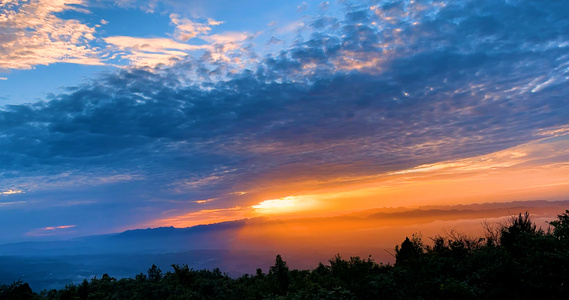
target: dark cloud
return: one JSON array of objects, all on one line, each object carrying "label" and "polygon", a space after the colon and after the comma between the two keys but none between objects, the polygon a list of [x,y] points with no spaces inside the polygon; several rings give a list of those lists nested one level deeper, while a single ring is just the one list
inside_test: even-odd
[{"label": "dark cloud", "polygon": [[266,44],[269,45],[273,45],[282,44],[285,42],[281,40],[273,36],[272,36]]},{"label": "dark cloud", "polygon": [[[254,71],[246,70],[217,81],[198,82],[191,78],[224,72],[220,65],[213,69],[189,59],[171,68],[151,69],[127,69],[104,75],[88,84],[77,87],[48,101],[33,104],[4,106],[0,114],[0,179],[6,187],[27,189],[22,178],[37,184],[28,186],[28,200],[40,193],[52,201],[58,197],[49,193],[54,190],[98,191],[86,199],[106,204],[92,211],[103,211],[112,202],[116,211],[132,214],[141,207],[167,209],[196,207],[181,201],[221,197],[213,206],[236,205],[240,198],[229,193],[265,186],[277,179],[283,182],[309,177],[323,179],[341,174],[364,175],[396,170],[413,166],[492,152],[533,140],[539,129],[567,124],[569,98],[566,90],[569,55],[569,4],[562,1],[493,1],[450,2],[445,5],[420,1],[410,2],[398,1],[386,2],[374,9],[348,6],[344,20],[327,17],[314,18],[310,37],[275,55],[265,57]],[[54,174],[53,180],[46,179],[44,174]],[[151,214],[146,210],[141,219]]]}]

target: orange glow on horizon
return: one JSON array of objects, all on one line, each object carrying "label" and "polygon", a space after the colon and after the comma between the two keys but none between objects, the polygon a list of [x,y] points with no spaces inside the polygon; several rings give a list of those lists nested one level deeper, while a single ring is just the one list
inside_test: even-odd
[{"label": "orange glow on horizon", "polygon": [[[171,212],[169,217],[165,217],[152,223],[153,225],[183,227],[263,216],[269,216],[281,219],[288,219],[298,217],[327,217],[343,215],[359,211],[384,207],[406,207],[410,208],[429,205],[446,205],[533,200],[566,200],[569,192],[569,164],[566,160],[569,155],[569,137],[568,130],[554,130],[547,133],[548,137],[521,145],[492,153],[462,159],[443,161],[415,166],[411,168],[374,174],[358,174],[347,176],[343,174],[323,180],[310,178],[299,181],[290,178],[258,185],[257,190],[249,189],[245,192],[229,193],[243,198],[249,202],[243,206],[227,207],[216,207],[217,200],[207,199],[208,209],[190,212]],[[206,204],[205,200],[195,201],[201,204]]]}]

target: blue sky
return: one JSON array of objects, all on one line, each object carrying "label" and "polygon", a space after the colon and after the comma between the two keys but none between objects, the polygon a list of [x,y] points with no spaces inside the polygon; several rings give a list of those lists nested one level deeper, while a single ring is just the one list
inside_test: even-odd
[{"label": "blue sky", "polygon": [[5,0],[0,3],[0,224],[8,229],[0,242],[44,238],[59,238],[154,226],[179,226],[265,215],[269,204],[282,213],[330,214],[375,207],[541,199],[563,200],[569,190],[567,139],[569,128],[569,3],[562,1],[304,1],[73,1]]}]

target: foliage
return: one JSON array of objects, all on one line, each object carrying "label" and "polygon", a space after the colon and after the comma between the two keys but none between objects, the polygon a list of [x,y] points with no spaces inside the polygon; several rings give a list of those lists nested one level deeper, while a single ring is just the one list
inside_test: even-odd
[{"label": "foliage", "polygon": [[186,299],[501,299],[565,299],[569,291],[569,210],[549,223],[554,229],[545,231],[535,225],[528,214],[520,214],[493,228],[487,226],[488,235],[483,238],[472,238],[454,231],[432,238],[432,245],[425,245],[420,235],[405,239],[401,245],[396,247],[396,263],[392,265],[377,264],[371,258],[363,259],[356,257],[345,259],[338,255],[329,261],[328,265],[320,264],[312,270],[291,270],[281,256],[277,255],[275,262],[266,275],[260,268],[254,275],[244,275],[238,278],[232,278],[218,270],[194,270],[185,265],[172,265],[173,271],[164,273],[154,265],[144,274],[118,280],[106,274],[77,285],[71,284],[60,290],[45,290],[38,294],[33,292],[28,284],[18,281],[8,285],[0,285],[0,300],[9,299]]}]

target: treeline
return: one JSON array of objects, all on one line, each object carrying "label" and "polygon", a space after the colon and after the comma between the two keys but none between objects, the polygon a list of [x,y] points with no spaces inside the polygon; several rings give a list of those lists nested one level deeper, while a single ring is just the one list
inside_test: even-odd
[{"label": "treeline", "polygon": [[434,237],[429,245],[424,244],[420,236],[405,239],[403,243],[395,248],[395,265],[376,264],[371,258],[364,259],[353,257],[347,260],[337,256],[329,261],[329,265],[320,264],[314,270],[291,270],[279,254],[266,274],[260,269],[253,275],[232,278],[218,270],[194,270],[185,265],[173,265],[173,270],[165,273],[154,265],[144,274],[118,280],[106,274],[77,285],[71,284],[60,290],[46,290],[35,294],[27,284],[20,282],[0,286],[0,299],[172,299],[412,299],[569,299],[569,209],[554,221],[548,222],[551,226],[546,230],[537,227],[526,213],[511,218],[503,224],[486,225],[486,236],[479,238],[470,238],[465,235],[454,232]]}]

